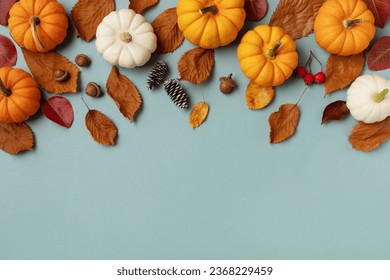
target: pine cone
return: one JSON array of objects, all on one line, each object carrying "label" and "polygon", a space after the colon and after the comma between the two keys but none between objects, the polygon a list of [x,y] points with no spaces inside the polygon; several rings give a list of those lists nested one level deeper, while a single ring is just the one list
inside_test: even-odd
[{"label": "pine cone", "polygon": [[188,95],[180,84],[176,79],[172,79],[170,80],[165,82],[164,84],[164,88],[167,93],[176,106],[177,106],[183,109],[188,107]]},{"label": "pine cone", "polygon": [[165,62],[163,61],[157,61],[153,66],[153,67],[148,76],[147,81],[147,88],[150,90],[154,89],[163,84],[168,73],[168,68]]}]

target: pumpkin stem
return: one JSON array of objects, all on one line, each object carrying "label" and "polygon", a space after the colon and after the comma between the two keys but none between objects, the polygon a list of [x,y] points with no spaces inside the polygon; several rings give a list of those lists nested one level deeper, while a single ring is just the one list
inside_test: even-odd
[{"label": "pumpkin stem", "polygon": [[385,98],[385,96],[389,93],[389,89],[383,89],[380,93],[374,94],[372,100],[373,98],[373,101],[378,103],[382,102]]},{"label": "pumpkin stem", "polygon": [[348,19],[344,20],[343,24],[345,28],[350,29],[354,27],[355,25],[355,24],[359,23],[363,23],[363,20],[361,19]]},{"label": "pumpkin stem", "polygon": [[218,9],[217,6],[213,5],[206,7],[200,10],[199,11],[201,15],[202,13],[202,15],[207,13],[209,12],[214,15],[216,15],[218,13]]},{"label": "pumpkin stem", "polygon": [[1,79],[0,80],[0,91],[2,92],[3,96],[7,97],[11,96],[12,93],[11,90],[6,88],[3,83]]},{"label": "pumpkin stem", "polygon": [[32,32],[32,36],[36,44],[42,49],[46,48],[45,47],[40,40],[37,33],[37,29],[36,27],[40,24],[40,20],[39,17],[35,16],[32,16],[30,19],[31,30]]},{"label": "pumpkin stem", "polygon": [[130,33],[128,32],[123,32],[121,33],[120,34],[120,40],[125,43],[130,43],[132,41],[132,37]]},{"label": "pumpkin stem", "polygon": [[272,60],[275,59],[276,55],[278,50],[282,44],[282,42],[283,41],[279,40],[272,49],[267,50],[266,54],[268,57],[268,58]]}]

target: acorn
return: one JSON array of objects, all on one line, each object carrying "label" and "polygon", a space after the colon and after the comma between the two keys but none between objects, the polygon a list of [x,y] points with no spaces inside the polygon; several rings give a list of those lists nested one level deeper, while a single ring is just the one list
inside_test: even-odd
[{"label": "acorn", "polygon": [[53,79],[58,82],[63,82],[69,79],[70,76],[68,72],[64,70],[60,69],[58,69],[54,71],[54,74]]},{"label": "acorn", "polygon": [[91,62],[90,58],[86,55],[84,54],[80,54],[75,57],[75,62],[78,66],[83,67],[89,66]]},{"label": "acorn", "polygon": [[101,94],[101,89],[99,85],[97,83],[93,82],[89,82],[86,87],[85,89],[85,93],[89,96],[91,97],[95,97],[95,98],[100,96]]},{"label": "acorn", "polygon": [[229,93],[236,87],[236,83],[232,78],[233,74],[231,74],[227,77],[221,77],[220,80],[220,91],[225,94],[228,93]]}]

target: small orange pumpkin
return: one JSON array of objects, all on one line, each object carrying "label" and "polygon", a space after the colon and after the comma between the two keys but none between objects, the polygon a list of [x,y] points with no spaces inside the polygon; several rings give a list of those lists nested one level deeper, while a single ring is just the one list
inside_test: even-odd
[{"label": "small orange pumpkin", "polygon": [[0,68],[0,122],[11,123],[18,123],[26,121],[31,116],[37,112],[40,107],[40,103],[41,93],[39,89],[39,86],[29,73],[21,69],[8,67]]},{"label": "small orange pumpkin", "polygon": [[20,46],[34,52],[47,52],[53,49],[63,41],[67,35],[68,21],[65,10],[62,5],[55,0],[21,0],[14,4],[10,11],[10,16],[8,22],[9,27],[12,37],[18,44]]},{"label": "small orange pumpkin", "polygon": [[319,10],[314,23],[314,29],[315,39],[319,46],[330,53],[342,56],[347,56],[360,53],[366,49],[373,38],[375,33],[374,16],[363,0],[327,0]]}]

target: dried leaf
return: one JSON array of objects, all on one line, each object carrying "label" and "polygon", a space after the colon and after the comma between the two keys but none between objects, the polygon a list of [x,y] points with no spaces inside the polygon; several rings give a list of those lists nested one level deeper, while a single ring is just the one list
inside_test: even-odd
[{"label": "dried leaf", "polygon": [[107,91],[110,97],[113,98],[121,113],[133,123],[135,115],[140,108],[142,103],[142,99],[137,89],[133,83],[125,76],[121,75],[117,67],[113,66],[106,85]]},{"label": "dried leaf", "polygon": [[16,1],[17,0],[0,0],[0,24],[3,25],[7,25],[9,16],[9,12],[12,6],[13,6]]},{"label": "dried leaf", "polygon": [[[25,49],[22,49],[23,54],[28,67],[34,78],[46,91],[57,94],[66,93],[68,92],[73,93],[77,92],[79,76],[79,69],[73,63],[68,60],[63,56],[55,52],[39,53],[35,53]],[[68,72],[71,78],[63,82],[58,82],[53,79],[54,73],[57,69],[61,69]]]},{"label": "dried leaf", "polygon": [[24,123],[17,124],[15,123],[9,124],[0,122],[0,148],[11,155],[15,155],[20,152],[26,150],[32,150],[34,144],[34,140],[33,133],[30,127]]},{"label": "dried leaf", "polygon": [[136,13],[140,14],[147,9],[152,7],[158,4],[159,2],[159,0],[130,0],[129,9],[131,9],[135,11]]},{"label": "dried leaf", "polygon": [[74,118],[74,113],[73,108],[70,102],[66,98],[59,96],[53,96],[47,100],[42,104],[41,109],[45,116],[50,120],[58,124],[67,128],[71,128]]},{"label": "dried leaf", "polygon": [[354,127],[349,137],[349,141],[352,145],[353,148],[361,151],[368,152],[376,148],[383,142],[390,138],[390,116],[384,120],[380,122],[372,123],[368,124],[360,122]]},{"label": "dried leaf", "polygon": [[3,67],[7,67],[5,66],[11,67],[15,65],[17,60],[17,53],[16,48],[13,42],[8,38],[0,34],[0,68]]},{"label": "dried leaf", "polygon": [[384,70],[390,68],[390,36],[385,36],[375,41],[375,42],[368,53],[368,58],[367,62],[368,64],[368,68],[371,70],[377,71]]},{"label": "dried leaf", "polygon": [[204,122],[207,117],[209,111],[209,107],[207,103],[203,102],[200,102],[195,105],[190,114],[189,121],[189,122],[193,129],[194,128],[198,127]]},{"label": "dried leaf", "polygon": [[214,49],[204,49],[199,47],[188,51],[180,58],[178,65],[178,70],[180,74],[180,79],[185,80],[197,85],[207,80],[211,74],[212,69],[214,64]]},{"label": "dried leaf", "polygon": [[162,54],[172,52],[181,46],[184,40],[183,34],[180,30],[177,23],[177,19],[176,8],[171,8],[166,10],[157,17],[152,23],[153,28],[155,33],[157,37],[157,46],[156,53]]},{"label": "dried leaf", "polygon": [[341,120],[347,117],[349,113],[349,109],[346,105],[346,101],[339,100],[332,103],[328,105],[325,109],[323,113],[322,121],[321,125],[329,121],[330,120]]},{"label": "dried leaf", "polygon": [[326,70],[325,93],[328,94],[346,87],[354,81],[361,73],[363,69],[365,61],[365,55],[363,51],[362,53],[350,56],[346,56],[330,55],[327,61]]},{"label": "dried leaf", "polygon": [[114,123],[106,116],[98,110],[89,110],[85,118],[86,127],[90,132],[94,140],[100,144],[105,145],[115,145],[115,140],[117,136],[117,129]]},{"label": "dried leaf", "polygon": [[267,106],[274,98],[275,92],[274,94],[274,89],[271,87],[263,87],[253,82],[249,82],[249,83],[246,90],[246,99],[249,110],[250,109],[256,110],[261,109]]},{"label": "dried leaf", "polygon": [[270,25],[274,26],[278,26],[284,29],[285,32],[290,35],[293,39],[297,39],[308,36],[313,31],[314,27],[314,20],[320,8],[326,0],[297,0],[293,1],[289,0],[280,0],[280,1],[270,20]]},{"label": "dried leaf", "polygon": [[388,16],[389,18],[390,12],[390,1],[388,0],[364,0],[368,7],[373,13],[375,17],[375,25],[382,28],[385,26]]},{"label": "dried leaf", "polygon": [[102,22],[103,18],[111,12],[115,10],[115,4],[114,0],[79,0],[72,9],[71,12],[71,17],[76,29],[76,34],[78,38],[80,37],[84,40],[88,42],[95,36],[98,25]]},{"label": "dried leaf", "polygon": [[260,21],[266,14],[268,9],[268,5],[267,0],[245,0],[245,4],[246,18],[252,21]]},{"label": "dried leaf", "polygon": [[275,144],[283,141],[291,137],[295,133],[298,123],[300,115],[300,112],[297,104],[285,104],[281,105],[278,111],[271,114],[269,118],[269,122],[271,130],[270,131],[270,143]]}]

